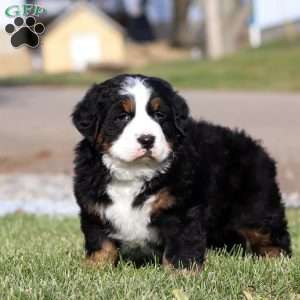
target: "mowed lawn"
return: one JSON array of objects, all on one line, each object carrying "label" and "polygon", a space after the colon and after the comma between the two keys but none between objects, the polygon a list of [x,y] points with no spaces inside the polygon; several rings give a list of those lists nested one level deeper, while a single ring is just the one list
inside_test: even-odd
[{"label": "mowed lawn", "polygon": [[217,61],[203,60],[189,60],[160,64],[154,64],[139,70],[144,73],[164,78],[173,83],[176,87],[185,88],[201,89],[250,90],[283,91],[300,91],[300,39],[292,42],[285,41],[269,44],[257,49],[243,49],[239,52],[228,56]]},{"label": "mowed lawn", "polygon": [[135,267],[131,262],[122,260],[116,268],[94,269],[86,266],[83,261],[82,239],[77,218],[58,218],[29,216],[20,214],[7,216],[0,219],[0,299],[152,299],[248,299],[300,299],[300,210],[288,210],[290,231],[292,236],[294,254],[292,258],[260,259],[249,256],[244,257],[236,253],[231,255],[220,252],[210,251],[203,272],[197,276],[177,274],[173,272],[163,270],[160,266],[154,263],[139,267]]},{"label": "mowed lawn", "polygon": [[[237,53],[226,57],[217,61],[211,61],[203,59],[194,60],[189,59],[164,63],[152,63],[151,65],[140,68],[129,68],[124,72],[135,73],[139,73],[161,77],[171,82],[176,88],[211,89],[235,89],[240,90],[244,89],[251,90],[300,91],[300,39],[292,41],[285,41],[273,43],[262,47],[258,49],[244,49]],[[117,73],[99,72],[90,72],[88,73],[45,74],[37,73],[30,75],[0,79],[0,85],[57,85],[86,86],[96,82],[100,82],[116,74]]]}]

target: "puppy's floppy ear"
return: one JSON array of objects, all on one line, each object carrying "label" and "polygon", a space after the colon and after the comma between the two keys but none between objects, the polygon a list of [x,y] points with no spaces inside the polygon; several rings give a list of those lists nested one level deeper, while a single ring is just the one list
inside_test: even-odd
[{"label": "puppy's floppy ear", "polygon": [[184,98],[179,95],[175,92],[174,93],[174,97],[171,105],[174,121],[175,126],[178,131],[180,135],[184,136],[185,134],[185,129],[187,121],[189,114],[189,109]]},{"label": "puppy's floppy ear", "polygon": [[94,84],[88,91],[82,100],[76,105],[71,117],[74,125],[81,134],[85,137],[91,141],[95,141],[94,140],[97,134],[101,125],[101,116],[99,108],[101,101],[101,94],[100,96],[101,85]]}]

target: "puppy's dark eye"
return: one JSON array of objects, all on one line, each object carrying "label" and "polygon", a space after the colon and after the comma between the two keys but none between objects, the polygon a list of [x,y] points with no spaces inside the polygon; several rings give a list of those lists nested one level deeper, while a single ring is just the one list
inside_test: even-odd
[{"label": "puppy's dark eye", "polygon": [[131,115],[127,113],[122,113],[116,117],[115,120],[117,122],[129,122],[131,119]]},{"label": "puppy's dark eye", "polygon": [[155,120],[160,121],[164,120],[166,117],[166,116],[163,112],[159,111],[157,111],[153,113],[153,116]]}]

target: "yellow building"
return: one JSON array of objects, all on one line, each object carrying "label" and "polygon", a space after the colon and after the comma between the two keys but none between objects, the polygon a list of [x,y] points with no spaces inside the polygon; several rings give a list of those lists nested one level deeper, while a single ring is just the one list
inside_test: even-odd
[{"label": "yellow building", "polygon": [[0,30],[0,70],[0,77],[4,77],[8,76],[28,74],[32,71],[32,60],[30,50],[24,47],[16,49],[12,46],[10,42],[10,38],[4,30]]},{"label": "yellow building", "polygon": [[66,72],[83,71],[87,69],[89,65],[99,65],[103,64],[116,65],[124,65],[126,54],[125,36],[123,30],[115,21],[95,7],[89,4],[80,2],[73,6],[65,13],[64,13],[56,19],[47,27],[41,43],[43,66],[44,71],[50,73]]}]

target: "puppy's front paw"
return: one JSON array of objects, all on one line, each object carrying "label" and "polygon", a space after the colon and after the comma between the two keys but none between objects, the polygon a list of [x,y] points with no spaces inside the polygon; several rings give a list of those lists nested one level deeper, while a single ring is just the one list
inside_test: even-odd
[{"label": "puppy's front paw", "polygon": [[162,262],[163,266],[168,270],[176,272],[177,274],[184,275],[197,275],[202,271],[203,267],[203,263],[199,262],[199,259],[189,259],[177,257],[167,258],[166,255],[163,255]]},{"label": "puppy's front paw", "polygon": [[101,249],[98,250],[87,256],[86,261],[87,265],[92,266],[103,267],[107,265],[116,265],[119,256],[118,254],[118,250],[114,243],[108,240],[104,242],[103,243]]}]

